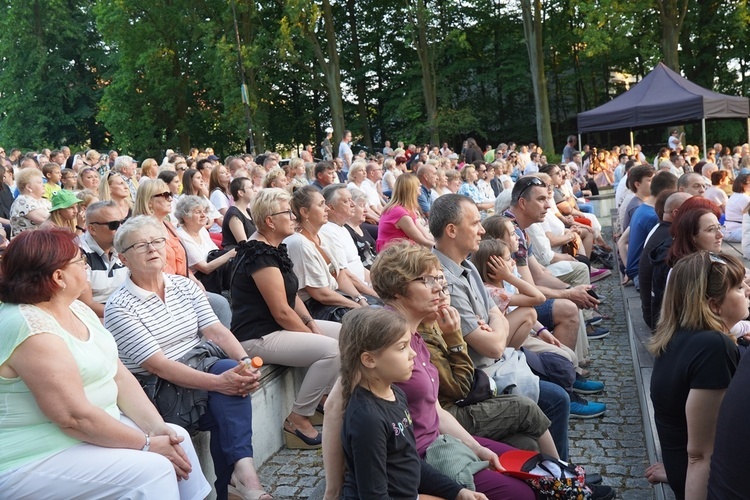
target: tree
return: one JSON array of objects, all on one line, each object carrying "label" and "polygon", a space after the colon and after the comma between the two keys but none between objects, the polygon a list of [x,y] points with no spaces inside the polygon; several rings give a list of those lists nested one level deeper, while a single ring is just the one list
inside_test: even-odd
[{"label": "tree", "polygon": [[676,72],[680,73],[678,49],[680,33],[687,13],[688,5],[688,0],[656,0],[662,29],[662,40],[661,42],[665,65]]},{"label": "tree", "polygon": [[3,14],[0,18],[0,136],[4,143],[28,148],[57,147],[66,144],[100,147],[105,144],[104,129],[95,118],[102,85],[101,76],[105,63],[99,35],[93,23],[89,1],[72,0],[51,2],[10,0],[3,3]]},{"label": "tree", "polygon": [[415,42],[418,58],[420,63],[422,79],[422,86],[426,111],[426,119],[429,132],[430,143],[434,145],[439,144],[440,140],[437,125],[437,102],[435,70],[433,56],[431,48],[427,38],[427,12],[425,0],[415,0],[409,3],[416,21],[415,28],[416,33]]},{"label": "tree", "polygon": [[524,35],[529,56],[529,60],[536,107],[536,118],[537,132],[541,148],[548,152],[554,152],[554,147],[550,119],[550,114],[544,63],[542,39],[542,21],[541,0],[533,0],[534,4],[532,9],[531,0],[521,0]]}]

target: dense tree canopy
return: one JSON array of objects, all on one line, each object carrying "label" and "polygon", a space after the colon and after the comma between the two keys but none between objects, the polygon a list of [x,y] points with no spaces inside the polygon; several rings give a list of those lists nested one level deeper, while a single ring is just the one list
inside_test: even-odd
[{"label": "dense tree canopy", "polygon": [[[468,135],[493,144],[505,140],[540,142],[539,131],[551,130],[557,148],[575,128],[575,113],[597,106],[626,89],[612,78],[613,71],[641,78],[660,60],[666,60],[698,84],[720,91],[745,95],[748,91],[750,20],[745,0],[596,0],[551,0],[530,2],[537,28],[524,30],[521,0],[154,0],[49,0],[2,0],[0,14],[0,145],[26,147],[70,145],[122,149],[136,155],[157,155],[165,149],[211,146],[222,155],[241,150],[249,130],[240,90],[241,70],[247,84],[249,122],[257,150],[287,148],[304,143],[320,144],[327,126],[334,126],[336,138],[350,128],[358,145],[373,149],[385,140],[426,143],[446,142],[457,148]],[[709,134],[727,145],[745,141],[744,123],[710,123]],[[235,3],[243,66],[239,68],[231,2]],[[591,136],[590,141],[606,144],[622,138],[608,134]],[[534,88],[533,81],[545,82],[546,93]],[[531,62],[528,49],[540,43]],[[538,113],[546,101],[548,112]]]}]

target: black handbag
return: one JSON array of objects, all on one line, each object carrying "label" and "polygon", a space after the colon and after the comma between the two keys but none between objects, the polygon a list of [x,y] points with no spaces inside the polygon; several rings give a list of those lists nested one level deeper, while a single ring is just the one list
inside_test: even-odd
[{"label": "black handbag", "polygon": [[474,371],[473,381],[471,389],[465,398],[456,401],[455,405],[459,407],[465,407],[485,400],[497,395],[497,387],[495,383],[483,370],[476,368]]},{"label": "black handbag", "polygon": [[[182,427],[192,435],[196,435],[199,430],[199,419],[207,412],[208,398],[208,392],[200,389],[191,389],[178,386],[169,381],[152,374],[136,376],[146,394],[157,409],[165,422],[173,423]],[[226,353],[217,345],[209,341],[204,341],[189,351],[177,361],[197,370],[206,371],[215,363],[221,359],[228,359]]]}]

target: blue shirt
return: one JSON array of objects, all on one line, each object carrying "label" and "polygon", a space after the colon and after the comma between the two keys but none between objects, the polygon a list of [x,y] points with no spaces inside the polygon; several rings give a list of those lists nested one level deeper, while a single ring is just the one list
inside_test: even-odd
[{"label": "blue shirt", "polygon": [[638,274],[640,260],[646,238],[653,227],[659,222],[654,207],[644,203],[636,209],[631,218],[630,223],[630,233],[628,247],[626,274],[633,280]]},{"label": "blue shirt", "polygon": [[420,192],[417,200],[420,208],[424,216],[428,216],[433,202],[432,198],[432,194],[430,190],[425,187],[424,185],[420,185]]}]

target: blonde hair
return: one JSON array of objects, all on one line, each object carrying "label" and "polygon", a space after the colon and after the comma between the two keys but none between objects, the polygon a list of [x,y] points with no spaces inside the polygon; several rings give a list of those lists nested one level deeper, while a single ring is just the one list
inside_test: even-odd
[{"label": "blonde hair", "polygon": [[282,177],[286,177],[284,170],[280,167],[274,167],[267,172],[262,182],[263,188],[273,188],[272,183],[278,179]]},{"label": "blonde hair", "polygon": [[401,240],[389,245],[379,253],[371,268],[371,274],[372,286],[380,298],[386,301],[395,299],[399,296],[406,296],[408,283],[422,275],[426,272],[435,269],[441,270],[441,264],[437,257],[425,247],[406,240]]},{"label": "blonde hair", "polygon": [[406,333],[408,326],[404,318],[397,312],[380,308],[361,308],[349,312],[343,317],[339,339],[340,376],[344,406],[345,408],[354,389],[366,376],[361,360],[362,354],[366,352],[377,354],[395,343]]},{"label": "blonde hair", "polygon": [[[104,175],[99,185],[99,196],[100,200],[112,200],[110,188],[110,184],[113,179],[117,177],[121,178],[125,182],[124,177],[120,174],[114,171],[110,171],[105,175]],[[133,203],[130,196],[126,197],[128,204],[132,208]]]},{"label": "blonde hair", "polygon": [[154,178],[158,174],[159,166],[156,160],[152,158],[148,158],[144,160],[141,166],[141,176],[143,177]]},{"label": "blonde hair", "polygon": [[153,208],[149,205],[154,195],[165,192],[171,192],[168,185],[161,179],[144,179],[139,185],[137,192],[133,216],[144,215],[154,215]]},{"label": "blonde hair", "polygon": [[15,175],[16,186],[21,194],[25,194],[23,192],[35,176],[36,177],[43,178],[42,172],[36,168],[29,167],[21,170]]},{"label": "blonde hair", "polygon": [[470,172],[475,171],[476,171],[476,168],[472,165],[467,165],[459,172],[460,174],[461,179],[465,182],[469,182],[468,177]]},{"label": "blonde hair", "polygon": [[414,214],[419,213],[419,207],[418,200],[420,185],[418,178],[412,174],[405,173],[399,176],[396,180],[389,203],[384,207],[383,212],[395,206],[400,206]]},{"label": "blonde hair", "polygon": [[350,167],[347,180],[352,182],[354,175],[360,171],[366,171],[366,163],[363,161],[355,161]]},{"label": "blonde hair", "polygon": [[291,195],[286,191],[279,188],[265,188],[258,192],[253,198],[249,207],[252,219],[258,229],[267,229],[265,218],[278,211],[281,202],[286,201],[291,202]]},{"label": "blonde hair", "polygon": [[76,197],[82,201],[81,206],[82,210],[86,208],[91,204],[99,200],[98,195],[92,191],[88,189],[84,189],[76,193]]},{"label": "blonde hair", "polygon": [[700,251],[682,258],[675,264],[670,273],[656,330],[648,346],[650,352],[657,357],[664,353],[677,330],[714,330],[727,334],[733,325],[726,325],[714,308],[720,305],[731,288],[739,286],[745,278],[744,264],[738,258],[723,254],[712,254],[706,251]]}]

